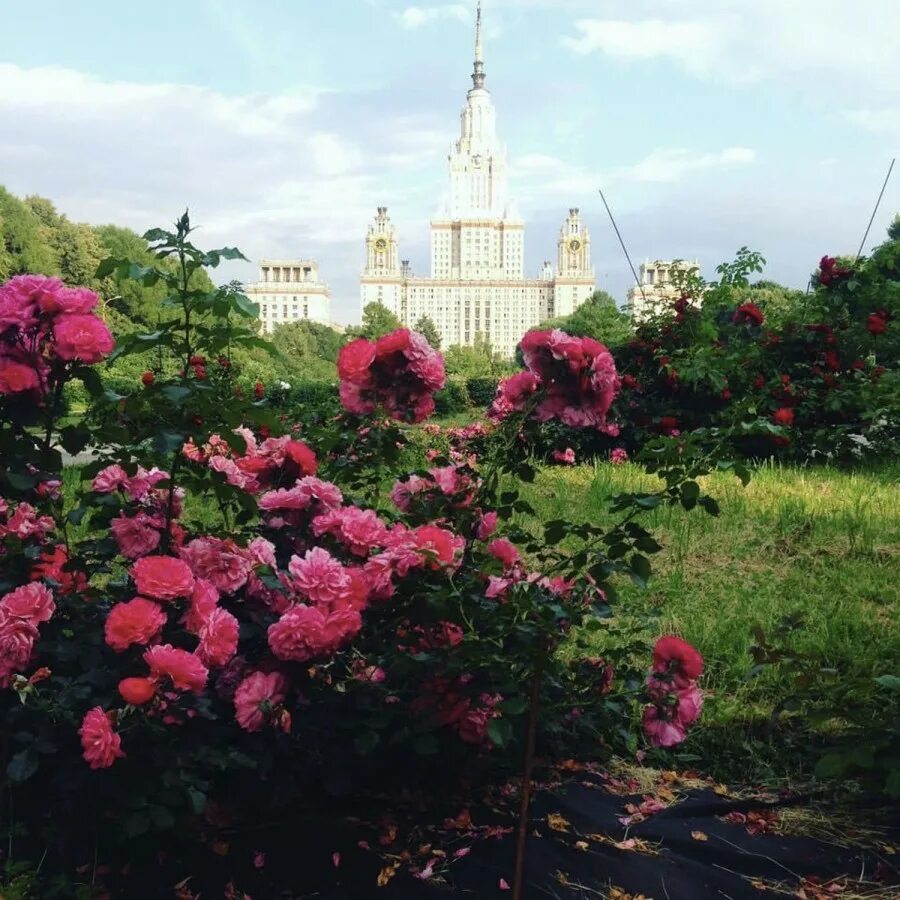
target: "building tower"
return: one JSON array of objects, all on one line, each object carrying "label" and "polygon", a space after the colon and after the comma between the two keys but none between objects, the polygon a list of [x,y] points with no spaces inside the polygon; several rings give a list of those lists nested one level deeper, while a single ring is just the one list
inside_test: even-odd
[{"label": "building tower", "polygon": [[570,208],[569,213],[560,230],[558,241],[558,258],[557,275],[554,296],[554,305],[550,317],[562,317],[570,314],[593,293],[595,284],[593,268],[590,255],[590,235],[587,227],[581,223],[579,208]]}]

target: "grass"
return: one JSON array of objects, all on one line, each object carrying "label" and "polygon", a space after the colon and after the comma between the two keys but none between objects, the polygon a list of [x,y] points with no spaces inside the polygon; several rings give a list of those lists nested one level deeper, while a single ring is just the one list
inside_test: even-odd
[{"label": "grass", "polygon": [[[758,742],[751,743],[779,700],[793,692],[788,673],[770,667],[750,681],[752,628],[760,624],[767,632],[786,616],[799,615],[805,624],[790,635],[794,649],[820,657],[847,681],[858,679],[873,690],[876,675],[900,673],[900,490],[900,466],[888,465],[875,470],[850,472],[821,467],[806,469],[762,464],[746,489],[732,476],[717,473],[704,480],[703,488],[720,501],[720,517],[674,507],[654,511],[644,520],[665,549],[653,558],[655,574],[645,592],[626,586],[618,608],[658,611],[662,631],[678,633],[698,647],[707,661],[704,685],[708,697],[702,724],[690,744],[707,764],[716,756],[724,769],[762,763]],[[545,469],[527,492],[540,520],[568,517],[595,522],[612,521],[606,509],[614,493],[657,484],[656,479],[630,464],[619,468],[600,463],[590,466]]]}]

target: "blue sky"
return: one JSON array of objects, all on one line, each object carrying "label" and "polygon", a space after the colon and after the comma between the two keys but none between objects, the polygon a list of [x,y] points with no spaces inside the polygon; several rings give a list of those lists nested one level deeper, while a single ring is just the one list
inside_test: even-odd
[{"label": "blue sky", "polygon": [[[358,279],[367,224],[377,205],[387,205],[400,233],[401,252],[421,274],[428,268],[428,221],[444,188],[446,156],[470,80],[474,0],[448,3],[396,0],[166,0],[150,5],[92,0],[49,0],[28,4],[0,0],[4,37],[0,54],[0,182],[15,193],[47,195],[74,220],[123,223],[139,230],[170,220],[187,204],[205,242],[237,244],[250,256],[315,256],[332,288],[334,318],[345,323],[358,317]],[[595,190],[604,187],[633,257],[698,257],[706,274],[743,244],[764,252],[768,277],[801,287],[821,254],[856,251],[888,164],[900,144],[900,3],[885,0],[485,0],[487,74],[510,159],[513,191],[525,220],[528,270],[555,254],[556,233],[569,206],[580,206],[591,229],[598,283],[622,301],[631,277]],[[868,244],[877,243],[900,204],[900,172],[896,169]],[[222,276],[253,279],[253,267],[237,266]]]}]

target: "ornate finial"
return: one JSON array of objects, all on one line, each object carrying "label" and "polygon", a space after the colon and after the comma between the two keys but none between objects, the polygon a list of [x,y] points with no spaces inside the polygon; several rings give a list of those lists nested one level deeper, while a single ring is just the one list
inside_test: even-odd
[{"label": "ornate finial", "polygon": [[484,87],[485,77],[483,56],[482,33],[482,13],[481,0],[477,3],[476,22],[475,56],[474,68],[472,77],[474,89],[480,89]]}]

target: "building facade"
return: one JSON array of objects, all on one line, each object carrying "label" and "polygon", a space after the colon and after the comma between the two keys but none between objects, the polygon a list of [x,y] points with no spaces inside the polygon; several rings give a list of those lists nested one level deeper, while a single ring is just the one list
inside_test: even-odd
[{"label": "building facade", "polygon": [[361,306],[380,301],[411,328],[424,315],[435,323],[444,347],[454,344],[473,345],[477,333],[487,337],[497,351],[511,357],[524,332],[548,318],[567,315],[594,293],[595,282],[590,253],[590,236],[577,208],[571,208],[559,233],[556,265],[548,260],[534,278],[525,278],[524,259],[525,228],[508,193],[506,149],[497,136],[495,107],[485,85],[480,4],[477,15],[473,83],[461,114],[460,136],[449,152],[449,190],[437,216],[431,222],[431,277],[414,276],[407,261],[400,258],[397,235],[386,208],[379,207],[366,237],[366,263],[361,278]]},{"label": "building facade", "polygon": [[245,285],[244,290],[248,297],[259,305],[263,333],[271,333],[278,325],[306,319],[328,325],[330,321],[330,294],[328,286],[320,280],[317,261],[300,259],[290,260],[264,259],[260,261],[259,282]]},{"label": "building facade", "polygon": [[681,296],[681,285],[684,279],[699,275],[699,261],[671,260],[656,260],[642,263],[639,270],[640,288],[636,285],[630,289],[627,296],[628,306],[634,320],[640,321],[665,310],[671,302]]}]

